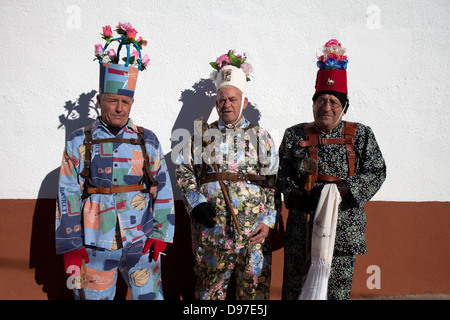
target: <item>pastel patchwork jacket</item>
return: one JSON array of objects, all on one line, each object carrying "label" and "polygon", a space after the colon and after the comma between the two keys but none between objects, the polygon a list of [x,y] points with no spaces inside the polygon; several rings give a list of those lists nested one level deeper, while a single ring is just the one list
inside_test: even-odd
[{"label": "pastel patchwork jacket", "polygon": [[[156,135],[150,130],[144,129],[146,151],[149,157],[151,173],[159,184],[151,194],[139,191],[111,194],[92,194],[83,196],[85,180],[80,174],[84,168],[85,147],[83,143],[85,138],[84,128],[80,128],[72,133],[68,139],[64,152],[60,172],[58,191],[58,203],[56,215],[56,254],[76,250],[84,246],[91,246],[114,250],[121,246],[127,246],[153,238],[166,242],[171,242],[174,235],[175,218],[171,183],[161,147]],[[91,165],[89,183],[90,187],[106,187],[123,186],[140,183],[143,173],[143,154],[140,146],[126,143],[107,142],[92,145],[91,154]],[[115,137],[98,118],[91,126],[92,140],[109,138],[138,139],[137,129],[131,119]]]}]

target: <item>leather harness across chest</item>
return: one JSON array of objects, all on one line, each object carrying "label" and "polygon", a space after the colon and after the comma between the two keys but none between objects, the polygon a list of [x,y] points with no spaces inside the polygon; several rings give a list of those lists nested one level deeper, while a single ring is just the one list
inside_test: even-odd
[{"label": "leather harness across chest", "polygon": [[318,151],[320,145],[331,145],[336,144],[341,145],[345,145],[347,153],[348,165],[348,176],[353,176],[355,171],[355,163],[356,155],[354,151],[354,143],[358,124],[350,122],[345,122],[341,138],[321,138],[317,128],[313,122],[305,125],[304,130],[307,139],[299,143],[301,147],[308,147],[310,158],[314,160],[312,162],[316,167],[311,171],[306,170],[309,175],[308,184],[306,181],[302,181],[307,189],[307,183],[311,189],[315,181],[334,182],[341,180],[341,178],[329,175],[318,175]]},{"label": "leather harness across chest", "polygon": [[[200,184],[202,184],[217,181],[244,181],[251,184],[255,184],[261,187],[270,188],[274,188],[276,176],[274,175],[247,174],[241,173],[222,172],[208,173],[206,171],[207,167],[205,163],[203,162],[201,171],[199,175],[199,180]],[[261,167],[265,167],[259,160],[259,139],[257,139],[257,147],[256,145],[259,172],[261,172]],[[256,125],[251,124],[246,128],[241,129],[245,132],[256,127]],[[210,125],[210,127],[218,130],[218,122],[216,121]],[[223,133],[227,132],[225,128],[219,131]]]},{"label": "leather harness across chest", "polygon": [[[85,195],[94,194],[106,194],[121,193],[135,191],[140,191],[145,193],[149,193],[151,188],[156,186],[159,184],[150,172],[149,158],[146,152],[144,133],[144,128],[137,125],[138,133],[138,139],[109,138],[93,140],[92,137],[91,126],[87,126],[84,130],[85,135],[84,144],[85,148],[84,165],[84,169],[80,174],[85,180]],[[91,151],[92,145],[102,143],[123,143],[135,145],[140,145],[144,161],[143,162],[143,174],[140,183],[123,186],[101,187],[94,187],[87,185],[89,184],[91,157]]]}]

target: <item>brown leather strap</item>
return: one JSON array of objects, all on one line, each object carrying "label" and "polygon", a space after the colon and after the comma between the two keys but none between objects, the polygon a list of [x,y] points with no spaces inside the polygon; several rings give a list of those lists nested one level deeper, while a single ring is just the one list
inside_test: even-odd
[{"label": "brown leather strap", "polygon": [[85,135],[84,144],[85,148],[84,161],[84,168],[82,172],[80,174],[84,179],[88,179],[90,174],[90,170],[91,154],[92,138],[91,127],[89,124],[84,130]]},{"label": "brown leather strap", "polygon": [[[312,175],[311,173],[310,178],[308,181],[308,185],[305,185],[306,190],[310,190],[313,188],[314,184],[317,179],[318,173],[317,168],[316,170]],[[309,154],[311,158],[313,158],[318,164],[318,147],[310,147],[309,150]]]},{"label": "brown leather strap", "polygon": [[[231,173],[224,172],[218,173],[206,173],[207,165],[202,161],[202,167],[201,171],[199,175],[199,180],[200,184],[202,184],[217,181],[244,181],[248,183],[252,183],[264,188],[275,188],[276,175],[263,175],[253,174]],[[218,130],[218,121],[213,122],[209,125],[203,121],[202,133],[209,128],[213,128]],[[260,161],[260,150],[259,139],[256,140],[257,145],[256,147],[258,162],[259,171],[261,171],[261,167],[266,167]],[[257,126],[251,123],[245,128],[236,128],[242,130],[245,132],[250,129],[256,128]],[[206,142],[203,140],[203,147],[206,148],[211,141]],[[226,133],[227,128],[225,127],[220,130],[223,134]],[[248,144],[252,143],[251,138]],[[193,143],[194,136],[192,136],[192,141]]]},{"label": "brown leather strap", "polygon": [[336,182],[342,180],[344,179],[342,179],[334,176],[326,175],[319,175],[318,174],[316,182],[317,181],[334,182]]},{"label": "brown leather strap", "polygon": [[348,122],[348,120],[345,124],[343,131],[344,136],[345,135],[349,135],[356,136],[357,125],[356,123]]},{"label": "brown leather strap", "polygon": [[317,134],[307,135],[307,140],[301,141],[300,142],[300,146],[304,147],[308,147],[321,145],[342,144],[351,144],[355,141],[354,140],[351,136],[344,138],[320,138]]},{"label": "brown leather strap", "polygon": [[202,184],[217,181],[244,181],[248,183],[256,184],[265,187],[274,187],[275,183],[275,176],[264,176],[255,174],[251,174],[233,173],[221,172],[223,173],[209,173],[205,175],[200,178],[200,184]]},{"label": "brown leather strap", "polygon": [[134,139],[110,138],[93,140],[92,137],[91,126],[89,125],[84,129],[85,137],[84,143],[85,149],[84,164],[84,168],[80,175],[88,181],[90,175],[91,149],[92,145],[104,143],[125,143],[135,145],[140,145],[144,161],[143,162],[143,176],[140,183],[126,186],[103,188],[105,187],[87,187],[86,189],[88,194],[96,193],[103,194],[121,193],[126,192],[146,190],[144,184],[145,182],[150,190],[152,186],[156,186],[159,184],[150,172],[150,163],[148,154],[146,152],[144,132],[144,128],[137,125],[138,135],[138,139]]},{"label": "brown leather strap", "polygon": [[147,183],[149,187],[152,186],[157,186],[159,183],[153,176],[150,170],[149,156],[148,155],[146,151],[144,133],[144,128],[139,126],[137,126],[139,140],[143,143],[140,143],[141,149],[143,156],[144,160],[143,167],[143,176],[146,180],[145,182]]},{"label": "brown leather strap", "polygon": [[129,139],[117,138],[104,138],[106,139],[102,139],[92,140],[92,144],[111,143],[125,143],[135,145],[140,145],[145,144],[145,140],[137,139],[132,139],[134,138]]},{"label": "brown leather strap", "polygon": [[[339,181],[344,179],[338,177],[327,175],[317,175],[317,180],[316,178],[315,182],[335,182]],[[304,177],[300,179],[300,185],[305,185],[305,190],[306,188],[307,179],[308,178]]]},{"label": "brown leather strap", "polygon": [[[345,144],[348,162],[348,176],[353,176],[355,171],[355,164],[356,154],[354,151],[354,144],[358,123],[345,122],[341,138],[333,138],[329,139],[320,137],[313,121],[305,125],[303,129],[305,133],[305,140],[298,143],[302,147],[308,147],[309,151],[310,157],[318,161],[318,145],[341,144]],[[326,175],[320,175],[316,172],[310,176],[309,182],[309,186],[305,185],[305,189],[312,188],[315,181],[335,182],[343,179],[337,177]]]},{"label": "brown leather strap", "polygon": [[346,146],[348,161],[348,167],[349,169],[348,176],[352,176],[354,175],[356,154],[354,151],[354,144],[356,133],[357,127],[357,123],[347,122],[346,121],[343,132],[343,136],[346,141]]},{"label": "brown leather strap", "polygon": [[223,172],[221,173],[208,173],[200,179],[201,184],[220,180],[231,181],[245,181],[252,180],[256,181],[261,180],[259,181],[265,180],[265,176],[256,175],[252,174],[232,173]]},{"label": "brown leather strap", "polygon": [[143,190],[145,186],[142,184],[135,184],[131,185],[124,186],[108,187],[91,187],[87,189],[88,193],[91,194],[105,194],[122,193],[135,191],[139,191]]}]

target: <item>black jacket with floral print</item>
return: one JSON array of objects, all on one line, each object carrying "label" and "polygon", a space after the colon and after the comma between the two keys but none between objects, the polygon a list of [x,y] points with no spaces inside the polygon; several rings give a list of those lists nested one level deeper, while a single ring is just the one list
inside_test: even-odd
[{"label": "black jacket with floral print", "polygon": [[[354,150],[356,154],[355,167],[355,174],[348,178],[348,165],[345,145],[318,145],[318,174],[335,176],[346,180],[349,186],[351,196],[341,202],[339,209],[338,221],[335,244],[335,251],[357,254],[367,253],[365,234],[366,218],[363,205],[372,198],[380,188],[386,177],[386,164],[371,128],[362,124],[358,124],[354,146]],[[305,186],[301,181],[307,176],[302,162],[309,157],[309,148],[300,146],[300,142],[306,139],[304,129],[306,122],[289,127],[285,132],[279,151],[280,164],[278,174],[277,186],[284,195],[285,200],[293,189],[301,189]],[[327,133],[317,130],[321,138],[341,138],[345,121],[341,121],[336,128]],[[316,204],[320,196],[320,192],[325,182],[315,182],[311,195]],[[301,214],[296,209],[291,209],[289,214]]]}]

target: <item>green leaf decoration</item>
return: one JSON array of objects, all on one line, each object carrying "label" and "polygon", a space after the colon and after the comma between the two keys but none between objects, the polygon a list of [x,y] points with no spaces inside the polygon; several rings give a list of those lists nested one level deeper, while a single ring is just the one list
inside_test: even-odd
[{"label": "green leaf decoration", "polygon": [[234,55],[233,54],[229,54],[230,60],[232,65],[233,65],[239,68],[241,64],[241,60]]},{"label": "green leaf decoration", "polygon": [[216,63],[217,62],[210,62],[210,64],[215,70],[219,71],[219,69]]}]

